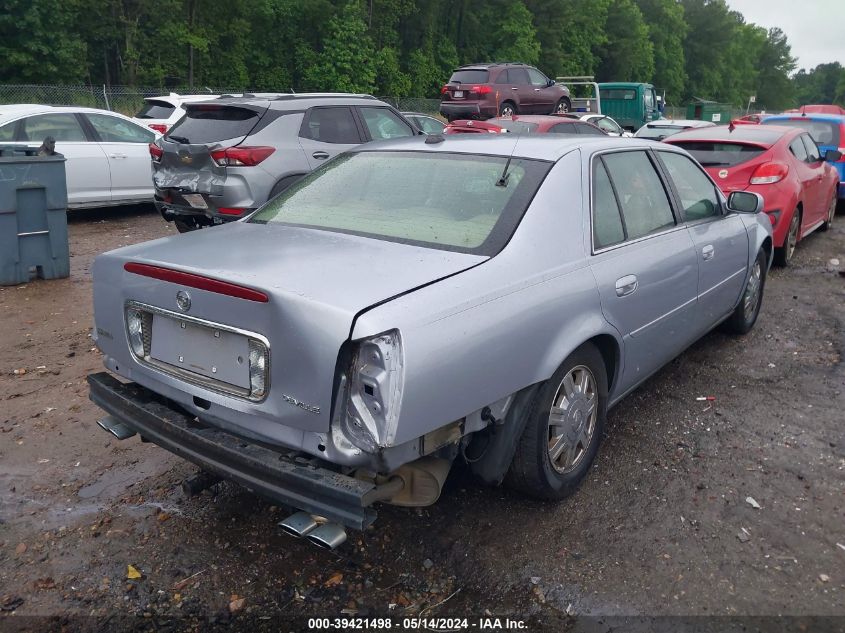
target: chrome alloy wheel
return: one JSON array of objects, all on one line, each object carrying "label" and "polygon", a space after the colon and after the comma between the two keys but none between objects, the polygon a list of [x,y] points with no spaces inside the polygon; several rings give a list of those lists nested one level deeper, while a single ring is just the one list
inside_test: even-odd
[{"label": "chrome alloy wheel", "polygon": [[743,298],[743,316],[747,322],[753,318],[759,302],[760,298],[762,282],[762,270],[759,258],[756,259],[746,286]]},{"label": "chrome alloy wheel", "polygon": [[578,365],[570,370],[564,377],[556,392],[549,414],[548,427],[548,453],[552,467],[559,473],[563,474],[573,471],[583,459],[592,440],[596,428],[598,405],[598,392],[596,380],[590,369],[583,365]]},{"label": "chrome alloy wheel", "polygon": [[565,114],[569,112],[569,109],[566,100],[562,100],[558,102],[556,109],[556,113],[561,114]]},{"label": "chrome alloy wheel", "polygon": [[794,253],[797,244],[800,224],[800,213],[796,210],[791,220],[786,242],[786,260],[790,261]]},{"label": "chrome alloy wheel", "polygon": [[503,117],[512,117],[515,113],[513,106],[507,104],[502,106],[500,116]]}]

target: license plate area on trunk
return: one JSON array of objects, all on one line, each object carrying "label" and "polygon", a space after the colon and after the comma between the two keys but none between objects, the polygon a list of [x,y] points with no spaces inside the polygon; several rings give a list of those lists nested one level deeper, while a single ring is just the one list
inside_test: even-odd
[{"label": "license plate area on trunk", "polygon": [[152,359],[179,369],[248,390],[250,386],[249,369],[249,338],[241,334],[159,314],[153,314],[150,347],[150,355]]},{"label": "license plate area on trunk", "polygon": [[453,92],[453,98],[460,99],[464,98],[464,91],[460,90],[457,90]]},{"label": "license plate area on trunk", "polygon": [[208,205],[204,198],[201,194],[183,194],[182,196],[185,201],[193,208],[198,209],[208,209]]}]

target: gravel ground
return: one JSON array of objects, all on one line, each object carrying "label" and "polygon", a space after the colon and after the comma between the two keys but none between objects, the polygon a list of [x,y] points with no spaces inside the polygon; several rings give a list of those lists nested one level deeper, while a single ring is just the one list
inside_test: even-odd
[{"label": "gravel ground", "polygon": [[86,375],[102,367],[89,335],[92,318],[90,265],[98,252],[174,232],[151,209],[130,207],[71,215],[71,278],[0,288],[0,630],[148,628],[158,630],[204,630],[247,623],[252,631],[299,616],[511,616],[531,630],[610,630],[613,616],[829,616],[808,630],[845,628],[845,333],[845,280],[829,262],[837,257],[845,270],[845,221],[841,213],[831,232],[814,234],[799,246],[793,268],[771,270],[759,323],[747,337],[710,333],[614,409],[596,465],[576,496],[556,505],[530,501],[504,490],[478,487],[462,470],[454,468],[438,505],[419,510],[383,507],[376,525],[331,553],[282,534],[275,525],[286,512],[226,482],[194,498],[184,499],[177,486],[195,467],[136,437],[120,443],[95,426],[100,412],[87,398]]}]

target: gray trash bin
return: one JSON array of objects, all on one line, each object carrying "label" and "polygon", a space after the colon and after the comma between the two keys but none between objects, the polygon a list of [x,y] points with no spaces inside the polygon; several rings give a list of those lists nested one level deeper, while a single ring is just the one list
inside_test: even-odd
[{"label": "gray trash bin", "polygon": [[67,194],[64,156],[57,154],[49,156],[38,156],[38,148],[0,145],[0,285],[11,285],[29,282],[33,267],[37,276],[44,279],[69,277],[69,253],[67,223]]}]

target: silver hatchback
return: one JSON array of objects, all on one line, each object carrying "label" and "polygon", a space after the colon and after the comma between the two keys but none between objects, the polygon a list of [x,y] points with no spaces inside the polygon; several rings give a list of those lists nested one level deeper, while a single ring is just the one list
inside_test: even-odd
[{"label": "silver hatchback", "polygon": [[204,103],[186,104],[187,113],[162,139],[150,145],[156,205],[166,220],[174,221],[180,232],[240,219],[334,156],[364,142],[412,136],[419,132],[401,114],[387,104],[365,95],[333,94],[269,94],[240,97],[225,97]]},{"label": "silver hatchback", "polygon": [[127,247],[98,256],[93,269],[96,334],[108,370],[131,383],[100,373],[89,377],[92,399],[110,414],[100,424],[122,438],[135,433],[272,499],[358,529],[374,520],[373,502],[423,506],[436,501],[451,463],[461,459],[485,483],[503,482],[539,498],[558,499],[572,493],[597,454],[607,410],[717,324],[743,335],[757,320],[772,252],[771,228],[758,194],[734,191],[728,199],[685,151],[662,143],[604,137],[480,137],[429,137],[363,145],[310,174],[243,221],[197,233]]}]

